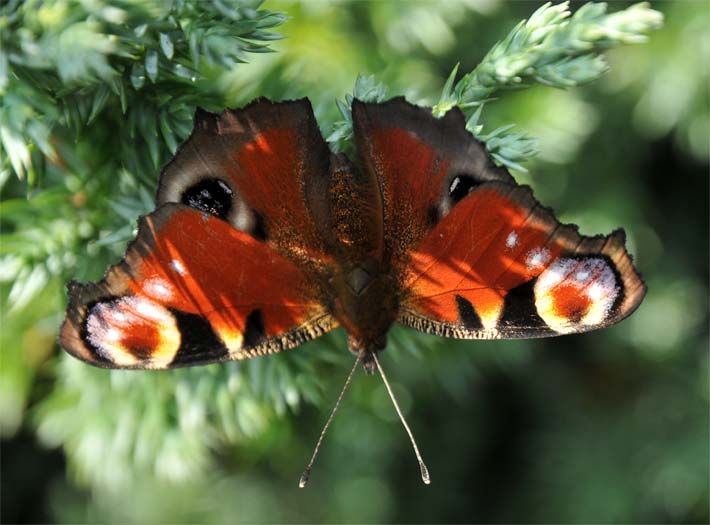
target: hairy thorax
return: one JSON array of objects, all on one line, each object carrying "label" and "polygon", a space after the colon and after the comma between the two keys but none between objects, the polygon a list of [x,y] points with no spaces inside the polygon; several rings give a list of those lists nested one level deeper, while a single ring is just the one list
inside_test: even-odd
[{"label": "hairy thorax", "polygon": [[386,345],[386,334],[396,317],[398,307],[397,294],[391,278],[381,267],[381,263],[373,258],[355,263],[346,265],[331,279],[331,285],[336,294],[332,302],[333,314],[348,332],[348,347],[350,351],[360,356],[367,370],[371,368],[367,365],[372,363],[370,354],[382,350]]}]

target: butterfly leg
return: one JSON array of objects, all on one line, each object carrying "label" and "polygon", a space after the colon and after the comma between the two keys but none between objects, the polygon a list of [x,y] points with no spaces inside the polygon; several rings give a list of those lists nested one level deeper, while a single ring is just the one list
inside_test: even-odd
[{"label": "butterfly leg", "polygon": [[375,354],[375,351],[363,354],[360,358],[362,364],[365,371],[368,375],[374,375],[375,371],[377,370],[376,366],[376,362],[374,358]]}]

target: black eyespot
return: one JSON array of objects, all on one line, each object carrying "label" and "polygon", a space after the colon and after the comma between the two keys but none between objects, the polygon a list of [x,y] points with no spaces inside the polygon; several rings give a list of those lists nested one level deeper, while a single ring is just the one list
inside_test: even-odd
[{"label": "black eyespot", "polygon": [[[81,324],[80,335],[82,341],[90,350],[94,358],[98,361],[105,363],[111,363],[111,360],[107,358],[95,344],[90,336],[88,328],[88,321],[94,310],[94,308],[103,303],[107,303],[111,304],[117,301],[118,297],[107,296],[90,302],[85,305],[85,308],[87,313],[84,317]],[[103,318],[98,320],[102,322]]]},{"label": "black eyespot", "polygon": [[204,179],[195,184],[184,191],[181,198],[181,203],[226,220],[232,207],[232,198],[233,192],[229,186],[220,179],[212,178],[208,179]]},{"label": "black eyespot", "polygon": [[470,191],[475,187],[481,183],[477,181],[470,175],[457,175],[452,180],[449,189],[449,194],[454,204],[459,202],[462,199],[467,196]]},{"label": "black eyespot", "polygon": [[223,342],[214,331],[210,323],[205,317],[180,311],[171,307],[170,312],[174,315],[181,337],[180,346],[172,364],[177,365],[184,365],[198,362],[204,360],[217,360],[228,357],[229,352]]},{"label": "black eyespot", "polygon": [[500,320],[500,326],[510,326],[514,327],[519,326],[531,328],[545,328],[548,326],[538,313],[535,303],[535,294],[534,289],[537,278],[533,279],[514,288],[508,292],[505,298],[503,313]]}]

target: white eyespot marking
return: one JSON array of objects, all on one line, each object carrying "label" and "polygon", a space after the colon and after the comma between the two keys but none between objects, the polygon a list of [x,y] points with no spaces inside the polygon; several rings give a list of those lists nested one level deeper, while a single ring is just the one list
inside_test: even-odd
[{"label": "white eyespot marking", "polygon": [[161,300],[170,300],[173,296],[173,291],[170,283],[158,277],[154,277],[147,280],[143,285],[143,289],[148,296]]},{"label": "white eyespot marking", "polygon": [[546,290],[555,286],[567,278],[574,270],[578,262],[577,260],[569,258],[558,258],[542,273],[538,277],[536,284],[536,288],[539,287]]},{"label": "white eyespot marking", "polygon": [[528,253],[525,262],[527,267],[529,271],[533,271],[542,269],[547,263],[550,259],[550,251],[546,248],[535,248]]},{"label": "white eyespot marking", "polygon": [[534,289],[536,308],[540,316],[550,328],[560,333],[568,333],[581,331],[603,324],[608,317],[621,289],[615,274],[607,259],[591,256],[583,259],[561,258],[556,260],[538,277]]},{"label": "white eyespot marking", "polygon": [[187,271],[185,267],[181,261],[177,259],[173,259],[170,264],[171,266],[178,274],[182,275],[186,275]]},{"label": "white eyespot marking", "polygon": [[88,343],[93,346],[99,356],[119,366],[139,366],[147,368],[164,368],[172,362],[180,347],[181,337],[175,318],[169,310],[147,298],[132,296],[96,304],[89,313],[86,323]]},{"label": "white eyespot marking", "polygon": [[580,270],[582,271],[578,271],[575,275],[575,279],[579,282],[582,283],[586,282],[590,275],[590,274],[589,270]]},{"label": "white eyespot marking", "polygon": [[594,301],[599,301],[603,299],[607,293],[606,287],[596,282],[588,287],[587,292],[588,297]]},{"label": "white eyespot marking", "polygon": [[235,226],[238,230],[246,232],[250,231],[254,226],[256,222],[253,216],[248,210],[244,209],[240,209],[235,218],[234,221]]},{"label": "white eyespot marking", "polygon": [[451,183],[449,192],[450,194],[455,192],[456,188],[458,187],[461,182],[459,177],[455,177],[452,181]]},{"label": "white eyespot marking", "polygon": [[515,231],[511,231],[507,237],[506,240],[506,247],[509,249],[513,249],[518,243],[518,236],[516,232]]},{"label": "white eyespot marking", "polygon": [[121,336],[120,331],[115,328],[110,328],[106,331],[105,336],[106,340],[112,342],[116,342],[120,340]]}]

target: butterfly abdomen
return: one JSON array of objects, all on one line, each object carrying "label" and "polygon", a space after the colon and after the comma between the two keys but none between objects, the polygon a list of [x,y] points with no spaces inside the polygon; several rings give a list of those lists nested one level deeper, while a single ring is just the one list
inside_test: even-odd
[{"label": "butterfly abdomen", "polygon": [[383,225],[382,201],[376,178],[367,172],[357,169],[343,154],[331,155],[328,175],[317,180],[307,181],[305,185],[306,200],[320,237],[324,242],[326,250],[334,257],[335,261],[346,270],[371,259],[378,261],[382,259],[384,230]]}]

